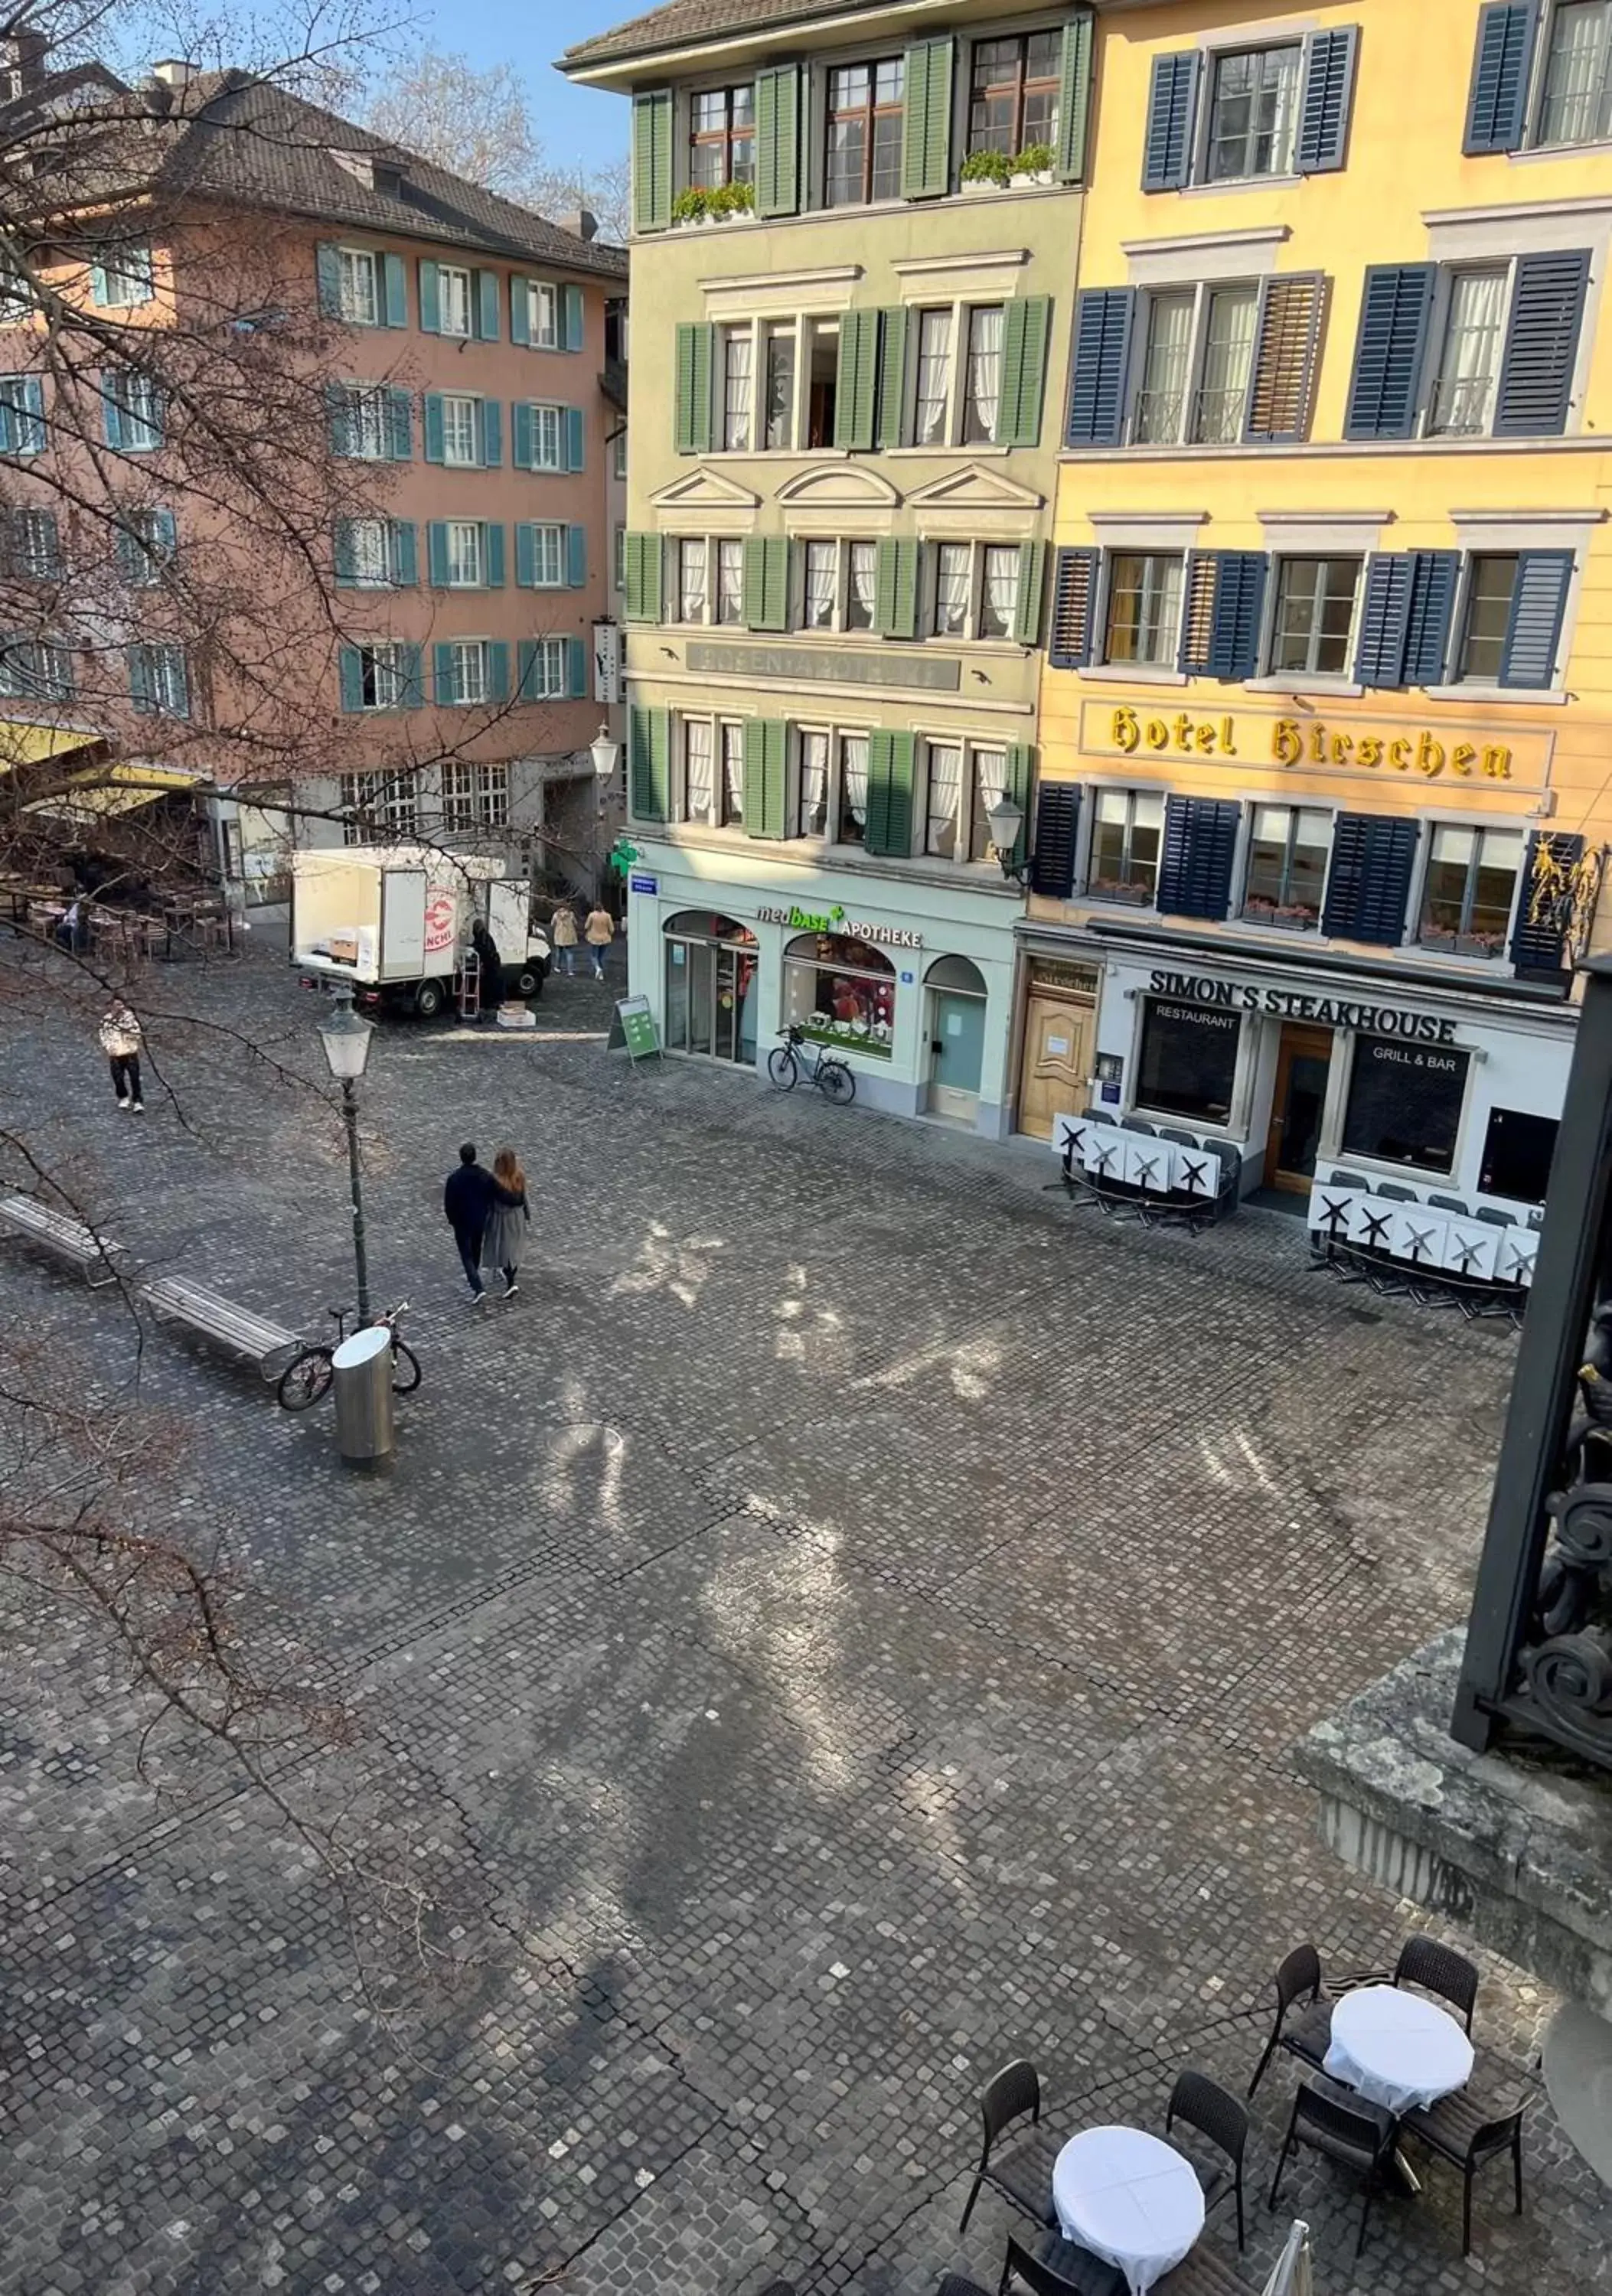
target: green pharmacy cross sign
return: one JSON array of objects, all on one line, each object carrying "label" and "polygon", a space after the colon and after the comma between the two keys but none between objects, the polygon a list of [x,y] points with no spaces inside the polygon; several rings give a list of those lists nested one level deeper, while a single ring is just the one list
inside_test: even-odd
[{"label": "green pharmacy cross sign", "polygon": [[607,857],[606,867],[618,877],[624,877],[639,858],[638,850],[623,836],[616,840]]}]

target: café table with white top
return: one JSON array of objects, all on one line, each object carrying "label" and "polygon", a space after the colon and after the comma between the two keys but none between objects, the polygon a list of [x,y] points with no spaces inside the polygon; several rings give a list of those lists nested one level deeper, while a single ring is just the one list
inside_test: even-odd
[{"label": "caf\u00e9 table with white top", "polygon": [[1386,2107],[1396,2115],[1429,2105],[1465,2086],[1473,2072],[1475,2049],[1458,2021],[1420,1995],[1387,1985],[1364,1986],[1344,1995],[1332,2009],[1329,2044],[1323,2068],[1328,2076],[1349,2086],[1369,2102]]},{"label": "caf\u00e9 table with white top", "polygon": [[1132,2296],[1142,2296],[1188,2255],[1205,2228],[1204,2193],[1191,2163],[1172,2146],[1149,2133],[1121,2126],[1104,2126],[1082,2131],[1063,2144],[1053,2165],[1053,2203],[1064,2234],[1123,2273]]}]

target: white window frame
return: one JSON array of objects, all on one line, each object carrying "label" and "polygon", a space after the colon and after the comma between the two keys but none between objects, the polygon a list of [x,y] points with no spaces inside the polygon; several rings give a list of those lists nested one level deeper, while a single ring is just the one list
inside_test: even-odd
[{"label": "white window frame", "polygon": [[528,329],[530,348],[555,351],[561,347],[562,302],[560,288],[552,283],[529,279],[525,283],[528,302]]},{"label": "white window frame", "polygon": [[[153,300],[155,293],[153,253],[150,242],[136,242],[98,253],[95,259],[105,284],[105,299],[99,308],[109,310],[125,310],[141,308]],[[120,291],[113,292],[114,282]]]},{"label": "white window frame", "polygon": [[443,831],[455,834],[507,827],[509,820],[509,767],[502,762],[488,764],[448,759],[440,767],[440,803]]},{"label": "white window frame", "polygon": [[[354,586],[371,588],[390,588],[393,581],[392,548],[391,521],[382,515],[366,514],[350,521],[348,531],[354,568],[351,580]],[[361,566],[358,537],[361,531],[369,532],[378,546],[374,553],[374,564],[379,570],[367,571]]]},{"label": "white window frame", "polygon": [[[1135,545],[1114,544],[1104,546],[1100,565],[1099,594],[1096,603],[1095,639],[1098,667],[1106,673],[1133,675],[1144,679],[1166,677],[1178,681],[1182,619],[1188,608],[1187,577],[1188,551],[1178,546],[1158,546],[1143,543]],[[1174,642],[1166,660],[1113,660],[1108,652],[1114,570],[1116,559],[1132,556],[1180,561],[1181,578],[1177,601]]]},{"label": "white window frame", "polygon": [[347,395],[348,437],[352,446],[351,460],[384,461],[391,460],[391,412],[386,385],[351,381],[341,386]]},{"label": "white window frame", "polygon": [[455,468],[479,468],[478,433],[479,402],[476,395],[454,392],[441,394],[444,466]]},{"label": "white window frame", "polygon": [[[673,538],[675,587],[673,619],[681,624],[704,627],[710,622],[712,614],[711,544],[704,536],[679,536]],[[686,554],[698,552],[700,570],[697,590],[698,612],[686,611],[692,594],[685,571]]]},{"label": "white window frame", "polygon": [[[804,635],[823,635],[836,633],[841,629],[844,574],[844,551],[843,543],[829,537],[810,537],[802,538],[799,545],[800,592],[794,616],[795,627]],[[827,619],[815,621],[808,619],[810,604],[810,573],[813,554],[817,554],[820,565],[823,554],[827,554],[828,570]]]},{"label": "white window frame", "polygon": [[[1216,189],[1248,184],[1278,184],[1296,180],[1297,142],[1304,96],[1305,44],[1303,33],[1260,39],[1237,37],[1205,49],[1202,69],[1204,82],[1194,142],[1189,184]],[[1286,49],[1294,50],[1297,60],[1293,105],[1288,125],[1288,145],[1286,166],[1249,174],[1213,177],[1208,174],[1216,84],[1221,66],[1246,54],[1271,53]]]},{"label": "white window frame", "polygon": [[343,816],[343,842],[349,845],[363,844],[378,831],[390,839],[411,840],[417,834],[418,791],[415,778],[384,769],[342,774],[338,779],[339,799]]},{"label": "white window frame", "polygon": [[[1238,418],[1230,440],[1202,439],[1196,436],[1208,342],[1208,320],[1213,296],[1230,291],[1253,294],[1254,320],[1249,348],[1249,376],[1244,390],[1245,407],[1258,348],[1259,303],[1262,283],[1258,277],[1232,277],[1175,281],[1149,281],[1141,289],[1129,357],[1124,400],[1123,435],[1127,445],[1221,445],[1238,441],[1243,425]],[[1193,297],[1187,367],[1182,390],[1180,416],[1172,434],[1143,440],[1138,435],[1139,409],[1146,381],[1147,342],[1155,299],[1188,295]]]},{"label": "white window frame", "polygon": [[[1236,915],[1238,921],[1262,931],[1267,930],[1300,937],[1320,932],[1335,853],[1338,805],[1297,794],[1262,793],[1246,798],[1239,827],[1234,882],[1237,887]],[[1250,914],[1247,907],[1257,814],[1263,808],[1282,809],[1294,817],[1304,813],[1326,817],[1326,858],[1314,921],[1310,923],[1277,924],[1272,918]],[[1291,854],[1293,840],[1290,833],[1287,849]]]},{"label": "white window frame", "polygon": [[[474,282],[469,266],[440,265],[438,268],[439,311],[439,334],[455,340],[469,340],[473,333],[474,311],[473,307]],[[464,324],[449,324],[450,282],[452,299],[456,303],[462,295]]]},{"label": "white window frame", "polygon": [[[1082,832],[1082,865],[1080,882],[1082,898],[1115,906],[1156,910],[1159,873],[1163,866],[1166,791],[1164,784],[1110,780],[1089,785],[1088,801],[1082,809],[1086,817]],[[1159,841],[1153,886],[1146,899],[1132,900],[1125,890],[1098,890],[1092,884],[1100,799],[1120,794],[1129,800],[1127,818],[1127,848],[1134,836],[1136,800],[1155,800],[1159,808],[1158,836]]]},{"label": "white window frame", "polygon": [[530,401],[531,418],[532,467],[534,471],[560,472],[563,459],[563,410],[558,403]]},{"label": "white window frame", "polygon": [[[712,627],[743,627],[744,618],[743,538],[731,537],[713,537],[714,561],[708,561],[711,577],[708,587]],[[724,568],[732,569],[736,562],[737,579],[730,594],[736,610],[732,615],[724,615],[721,611],[724,595]]]},{"label": "white window frame", "polygon": [[[715,451],[726,454],[749,454],[756,451],[758,406],[756,363],[760,345],[759,330],[753,320],[718,324],[713,349],[712,406]],[[728,367],[731,354],[741,343],[747,348],[748,373],[743,382],[742,405],[736,396],[730,404]],[[733,443],[742,429],[742,443]]]},{"label": "white window frame", "polygon": [[565,529],[563,523],[545,521],[532,522],[533,587],[542,589],[556,589],[565,587]]},{"label": "white window frame", "polygon": [[619,592],[625,590],[625,562],[627,527],[618,521],[613,528],[613,588]]},{"label": "white window frame", "polygon": [[616,480],[624,483],[628,477],[628,431],[624,423],[614,434],[611,443],[613,454],[612,475]]},{"label": "white window frame", "polygon": [[[481,521],[450,520],[445,521],[446,588],[479,589],[485,586],[485,539]],[[462,570],[465,566],[474,566],[472,574]]]},{"label": "white window frame", "polygon": [[[185,650],[181,643],[165,641],[143,641],[147,693],[151,706],[158,714],[181,718],[188,716],[189,699]],[[182,688],[185,707],[182,709],[174,707],[175,691]]]},{"label": "white window frame", "polygon": [[[453,674],[456,707],[484,707],[489,699],[490,683],[489,673],[488,643],[485,639],[456,637],[446,641],[453,650]],[[478,690],[473,693],[466,693],[466,667],[473,668],[473,681]]]},{"label": "white window frame", "polygon": [[565,641],[563,636],[546,636],[535,639],[536,653],[530,689],[522,698],[539,701],[564,699],[566,691],[566,661]]},{"label": "white window frame", "polygon": [[21,506],[12,512],[10,540],[13,565],[21,578],[36,580],[51,579],[59,570],[60,545],[53,513],[46,509]]},{"label": "white window frame", "polygon": [[[1421,375],[1418,383],[1417,436],[1424,438],[1493,438],[1500,376],[1516,291],[1517,256],[1496,254],[1439,262]],[[1434,429],[1435,403],[1446,350],[1448,329],[1455,282],[1459,276],[1479,272],[1498,273],[1503,277],[1495,368],[1489,384],[1482,424],[1475,430],[1446,430]],[[1581,320],[1579,355],[1588,329]],[[1572,404],[1576,405],[1578,395],[1575,390]]]},{"label": "white window frame", "polygon": [[[382,259],[374,250],[343,243],[338,246],[338,311],[343,324],[374,327],[384,323],[384,282]],[[369,308],[367,312],[357,307],[359,299],[349,288],[367,272]]]},{"label": "white window frame", "polygon": [[[720,767],[717,723],[713,717],[701,712],[679,713],[678,750],[680,783],[677,795],[677,817],[697,826],[717,826],[720,813]],[[703,775],[704,788],[699,801],[695,799],[689,759],[691,732],[698,734],[703,745]]]}]

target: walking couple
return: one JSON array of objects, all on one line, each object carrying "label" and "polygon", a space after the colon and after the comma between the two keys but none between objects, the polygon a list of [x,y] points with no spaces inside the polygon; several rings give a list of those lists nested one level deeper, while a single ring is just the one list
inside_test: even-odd
[{"label": "walking couple", "polygon": [[444,1212],[452,1229],[474,1304],[487,1298],[482,1269],[496,1269],[503,1274],[506,1299],[518,1292],[518,1269],[523,1227],[530,1223],[525,1177],[513,1148],[498,1151],[490,1171],[478,1163],[476,1144],[466,1142],[459,1149],[459,1163],[444,1185]]}]

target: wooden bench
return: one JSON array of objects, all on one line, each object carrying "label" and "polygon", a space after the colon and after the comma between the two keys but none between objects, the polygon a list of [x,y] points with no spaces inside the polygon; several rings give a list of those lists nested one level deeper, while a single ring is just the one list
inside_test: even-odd
[{"label": "wooden bench", "polygon": [[110,1259],[122,1247],[96,1234],[81,1222],[29,1196],[16,1194],[0,1197],[0,1217],[12,1229],[79,1265],[91,1288],[99,1288],[117,1279]]},{"label": "wooden bench", "polygon": [[305,1344],[297,1333],[240,1307],[180,1275],[158,1276],[142,1287],[141,1297],[160,1316],[169,1316],[253,1361],[265,1379],[277,1378],[291,1353]]}]

